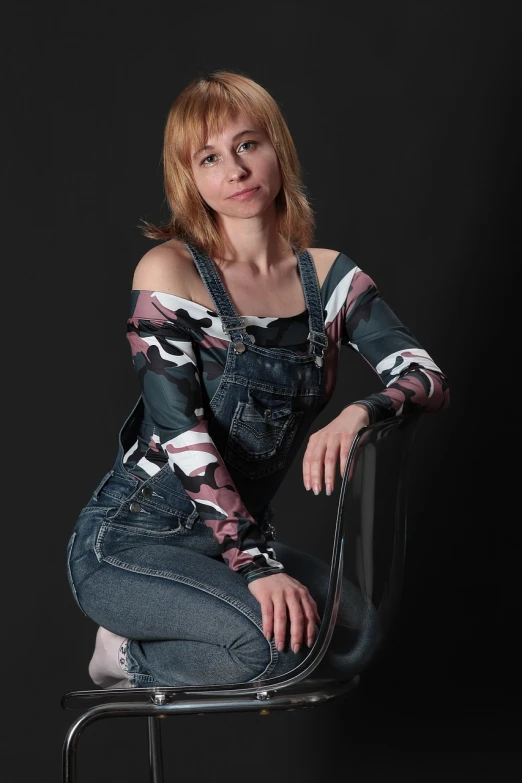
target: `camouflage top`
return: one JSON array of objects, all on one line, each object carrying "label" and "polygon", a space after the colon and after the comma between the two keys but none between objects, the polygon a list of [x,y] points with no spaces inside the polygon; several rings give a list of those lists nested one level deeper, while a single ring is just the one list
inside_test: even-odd
[{"label": "camouflage top", "polygon": [[[227,548],[223,555],[230,567],[250,579],[263,575],[259,568],[259,530],[252,538],[240,527],[257,525],[246,508],[208,431],[205,409],[218,387],[225,362],[230,336],[223,332],[217,312],[179,296],[158,291],[132,290],[127,333],[144,403],[144,413],[137,440],[124,455],[125,468],[138,478],[147,479],[167,463],[181,480],[194,505],[205,504],[205,519],[219,542],[231,537],[239,542],[237,548]],[[375,371],[384,386],[383,390],[356,402],[366,405],[372,423],[394,415],[416,411],[437,412],[449,405],[448,383],[444,374],[381,297],[374,281],[341,251],[334,261],[321,288],[321,298],[326,316],[325,323],[329,344],[324,354],[325,396],[330,399],[336,383],[340,344],[360,353]],[[307,310],[296,316],[280,318],[244,315],[247,331],[253,334],[257,345],[285,347],[303,355],[308,352],[308,314]],[[189,478],[200,473],[210,460],[217,461],[225,479],[218,488],[202,482],[196,492]],[[213,520],[207,510],[209,506],[219,510]],[[271,558],[271,574],[275,566],[283,566]]]}]

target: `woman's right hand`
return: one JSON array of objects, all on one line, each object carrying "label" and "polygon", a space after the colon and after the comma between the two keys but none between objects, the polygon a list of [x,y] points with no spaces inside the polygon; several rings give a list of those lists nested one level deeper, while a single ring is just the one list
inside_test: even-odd
[{"label": "woman's right hand", "polygon": [[263,622],[263,632],[266,638],[270,640],[273,635],[277,650],[284,650],[286,636],[287,616],[289,616],[291,636],[291,647],[294,652],[299,652],[294,646],[306,643],[310,648],[313,643],[317,624],[321,622],[316,603],[306,587],[286,573],[279,573],[257,579],[248,584],[249,590],[259,602],[261,606]]}]

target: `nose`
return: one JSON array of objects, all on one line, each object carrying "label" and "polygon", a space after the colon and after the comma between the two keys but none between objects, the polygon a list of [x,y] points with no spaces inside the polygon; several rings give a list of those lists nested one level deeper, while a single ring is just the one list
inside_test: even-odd
[{"label": "nose", "polygon": [[241,181],[247,177],[247,172],[243,169],[240,168],[235,171],[230,173],[230,178],[229,176],[230,181]]},{"label": "nose", "polygon": [[232,157],[229,166],[229,176],[232,181],[244,178],[248,174],[248,170],[241,159],[238,157]]}]

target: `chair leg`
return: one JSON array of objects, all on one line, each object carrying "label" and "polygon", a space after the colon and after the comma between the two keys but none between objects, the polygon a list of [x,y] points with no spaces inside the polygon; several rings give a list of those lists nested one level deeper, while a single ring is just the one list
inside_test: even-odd
[{"label": "chair leg", "polygon": [[161,726],[159,717],[148,716],[148,723],[149,759],[150,783],[164,783],[162,750],[161,735]]},{"label": "chair leg", "polygon": [[82,719],[80,718],[69,728],[63,744],[62,761],[63,759],[63,783],[76,783],[77,777],[77,747],[80,734],[83,727]]}]

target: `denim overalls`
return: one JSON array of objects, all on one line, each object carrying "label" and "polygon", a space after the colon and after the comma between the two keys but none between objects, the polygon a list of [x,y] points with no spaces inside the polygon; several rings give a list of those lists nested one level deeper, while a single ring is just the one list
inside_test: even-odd
[{"label": "denim overalls", "polygon": [[[122,459],[135,442],[143,403],[141,396],[119,431],[117,459],[80,513],[67,547],[68,580],[75,599],[81,610],[98,624],[132,640],[127,647],[127,665],[133,686],[203,684],[208,684],[251,681],[281,674],[295,667],[307,653],[306,643],[296,655],[287,645],[282,652],[262,636],[262,614],[243,577],[230,569],[222,559],[211,529],[203,523],[179,479],[168,464],[145,481],[128,473]],[[270,522],[273,511],[270,503],[315,417],[325,405],[323,355],[328,343],[318,280],[313,261],[308,251],[296,254],[309,317],[309,351],[303,355],[284,348],[258,346],[246,331],[243,317],[238,316],[211,258],[191,245],[187,244],[225,330],[231,337],[221,381],[206,410],[209,431],[246,506],[271,541],[276,536]],[[275,554],[289,573],[307,585],[320,610],[325,601],[329,567],[309,555],[301,557],[287,545],[275,544]],[[343,590],[349,624],[356,624],[362,606],[356,589],[348,582]]]}]

